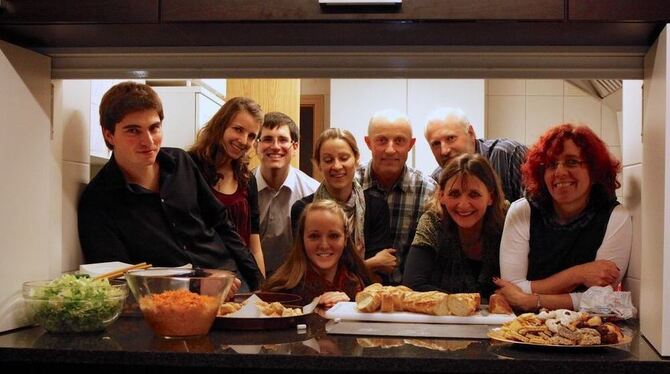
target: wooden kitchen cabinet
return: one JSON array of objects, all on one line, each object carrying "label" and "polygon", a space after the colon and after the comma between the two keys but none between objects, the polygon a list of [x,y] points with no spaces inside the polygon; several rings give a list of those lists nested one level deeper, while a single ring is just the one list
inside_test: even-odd
[{"label": "wooden kitchen cabinet", "polygon": [[562,21],[565,17],[564,0],[405,0],[401,6],[344,6],[320,6],[317,0],[290,0],[272,1],[272,5],[268,6],[268,0],[162,0],[161,5],[161,22],[241,21],[266,21],[279,22],[292,21],[363,20],[487,20]]},{"label": "wooden kitchen cabinet", "polygon": [[667,0],[644,0],[640,1],[626,0],[568,0],[568,21],[594,21],[598,22],[617,21],[646,22],[665,21],[670,19],[670,2]]},{"label": "wooden kitchen cabinet", "polygon": [[158,23],[159,0],[60,0],[56,1],[42,0],[1,0],[0,5],[0,23],[7,24],[26,24],[37,23],[46,24],[77,23]]}]

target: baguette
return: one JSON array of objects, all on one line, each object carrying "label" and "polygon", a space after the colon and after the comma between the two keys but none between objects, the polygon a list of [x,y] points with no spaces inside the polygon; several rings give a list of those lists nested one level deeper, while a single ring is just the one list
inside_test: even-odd
[{"label": "baguette", "polygon": [[444,293],[436,291],[431,291],[429,292],[407,292],[404,296],[403,307],[406,311],[440,316],[449,315],[448,299],[448,295]]},{"label": "baguette", "polygon": [[381,300],[381,307],[380,305],[381,312],[385,313],[394,312],[394,300],[392,292],[388,291],[384,292],[379,293]]},{"label": "baguette", "polygon": [[481,299],[479,293],[460,293],[458,294],[452,294],[448,295],[448,308],[451,314],[458,316],[470,316],[475,314],[479,307]]},{"label": "baguette", "polygon": [[367,313],[371,313],[376,311],[380,308],[381,304],[381,293],[373,291],[367,291],[363,290],[356,295],[356,306],[359,311]]},{"label": "baguette", "polygon": [[501,295],[496,294],[492,294],[489,299],[489,306],[488,311],[492,314],[513,314],[513,310],[507,300]]}]

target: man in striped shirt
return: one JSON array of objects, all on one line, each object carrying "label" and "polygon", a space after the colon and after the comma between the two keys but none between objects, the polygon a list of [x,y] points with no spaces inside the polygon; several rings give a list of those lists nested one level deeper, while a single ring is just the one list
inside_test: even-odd
[{"label": "man in striped shirt", "polygon": [[395,110],[384,110],[374,114],[369,121],[368,134],[364,139],[372,154],[372,160],[358,169],[357,178],[362,188],[386,200],[389,206],[390,220],[390,231],[392,236],[393,250],[386,250],[389,277],[392,284],[400,284],[406,257],[414,237],[417,222],[424,210],[425,201],[435,192],[436,183],[419,171],[406,166],[408,154],[414,145],[416,140],[412,135],[412,130],[410,122],[407,116]]},{"label": "man in striped shirt", "polygon": [[522,185],[520,168],[525,160],[527,150],[526,146],[516,141],[504,138],[498,139],[477,139],[473,127],[463,111],[455,108],[442,107],[436,109],[429,114],[426,122],[425,135],[434,156],[439,165],[437,169],[431,175],[436,182],[443,168],[452,158],[464,153],[478,153],[487,157],[500,178],[506,199],[511,203],[524,196],[524,190]]}]

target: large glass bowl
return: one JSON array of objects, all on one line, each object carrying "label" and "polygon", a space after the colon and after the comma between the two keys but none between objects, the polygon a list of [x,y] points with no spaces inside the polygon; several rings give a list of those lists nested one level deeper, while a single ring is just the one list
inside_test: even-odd
[{"label": "large glass bowl", "polygon": [[180,338],[206,335],[210,330],[224,297],[228,294],[235,277],[233,273],[219,270],[213,271],[211,275],[201,276],[194,276],[184,273],[183,269],[172,269],[159,268],[143,270],[131,271],[126,273],[125,277],[145,319],[156,335],[168,338]]},{"label": "large glass bowl", "polygon": [[93,332],[103,330],[118,318],[123,308],[128,292],[127,286],[123,283],[111,284],[105,280],[97,281],[84,277],[78,277],[68,274],[51,281],[31,281],[23,283],[22,292],[29,319],[33,320],[50,332],[57,333],[70,333]]}]

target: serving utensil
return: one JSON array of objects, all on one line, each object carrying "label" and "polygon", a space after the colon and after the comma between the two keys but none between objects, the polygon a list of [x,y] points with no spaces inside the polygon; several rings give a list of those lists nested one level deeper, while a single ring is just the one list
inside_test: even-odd
[{"label": "serving utensil", "polygon": [[137,264],[119,269],[106,273],[94,277],[94,280],[99,280],[105,278],[109,280],[117,278],[124,275],[127,272],[131,270],[143,269],[147,269],[153,266],[144,262]]}]

